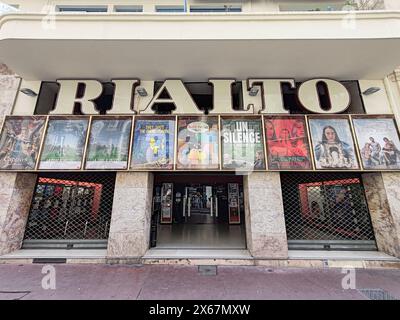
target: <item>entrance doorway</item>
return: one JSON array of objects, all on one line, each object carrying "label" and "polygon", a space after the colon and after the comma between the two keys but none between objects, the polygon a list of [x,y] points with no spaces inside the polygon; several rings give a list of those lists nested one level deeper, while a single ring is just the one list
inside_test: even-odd
[{"label": "entrance doorway", "polygon": [[230,174],[215,175],[207,174],[183,174],[156,174],[153,198],[153,212],[151,242],[153,247],[169,249],[246,249],[244,221],[245,214],[242,177]]},{"label": "entrance doorway", "polygon": [[213,224],[217,222],[216,220],[218,216],[218,209],[215,205],[217,197],[216,195],[213,195],[213,185],[205,185],[199,184],[197,185],[193,185],[185,186],[184,205],[183,209],[186,220],[185,222],[191,224]]}]

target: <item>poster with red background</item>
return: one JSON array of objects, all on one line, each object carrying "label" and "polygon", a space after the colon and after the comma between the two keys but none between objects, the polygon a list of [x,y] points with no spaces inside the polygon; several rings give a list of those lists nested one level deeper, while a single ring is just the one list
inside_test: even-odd
[{"label": "poster with red background", "polygon": [[264,120],[266,137],[268,161],[268,168],[271,170],[285,169],[292,170],[304,170],[311,169],[310,151],[305,120],[304,116],[287,116],[275,117],[265,117]]}]

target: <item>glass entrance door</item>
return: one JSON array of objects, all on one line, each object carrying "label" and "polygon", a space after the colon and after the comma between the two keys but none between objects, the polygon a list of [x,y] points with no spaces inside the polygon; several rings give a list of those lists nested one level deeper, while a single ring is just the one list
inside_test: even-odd
[{"label": "glass entrance door", "polygon": [[211,224],[216,223],[216,219],[218,218],[218,211],[216,205],[216,198],[213,192],[213,187],[208,185],[191,185],[185,187],[184,204],[184,210],[185,222],[191,224]]}]

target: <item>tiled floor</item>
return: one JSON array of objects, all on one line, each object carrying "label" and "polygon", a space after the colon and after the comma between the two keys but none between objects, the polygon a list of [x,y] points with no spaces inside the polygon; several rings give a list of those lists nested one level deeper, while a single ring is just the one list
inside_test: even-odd
[{"label": "tiled floor", "polygon": [[289,250],[289,259],[329,259],[352,260],[376,260],[399,261],[400,259],[398,259],[382,252],[374,251],[323,251],[315,250],[317,251],[309,250]]},{"label": "tiled floor", "polygon": [[157,233],[157,244],[156,248],[183,249],[245,249],[246,247],[245,233],[244,226],[240,225],[216,224],[177,224],[173,225],[159,225]]},{"label": "tiled floor", "polygon": [[152,249],[146,252],[143,258],[146,259],[204,259],[253,259],[248,250],[234,250],[236,249],[227,250],[209,249],[211,250],[203,249]]},{"label": "tiled floor", "polygon": [[71,250],[57,249],[23,249],[1,256],[0,259],[21,259],[44,258],[67,258],[72,259],[76,258],[81,259],[96,259],[105,258],[107,249],[75,249]]}]

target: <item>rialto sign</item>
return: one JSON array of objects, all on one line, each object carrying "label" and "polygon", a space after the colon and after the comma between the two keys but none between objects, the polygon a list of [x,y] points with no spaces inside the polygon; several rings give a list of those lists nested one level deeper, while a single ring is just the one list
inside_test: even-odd
[{"label": "rialto sign", "polygon": [[[297,98],[302,107],[313,113],[325,114],[340,113],[346,110],[350,104],[350,94],[344,85],[335,80],[319,78],[306,81],[296,88],[295,79],[249,79],[242,81],[242,94],[244,102],[243,108],[239,110],[233,108],[232,87],[237,81],[233,79],[211,79],[207,82],[213,88],[213,105],[207,114],[254,114],[288,113],[284,106],[282,87],[285,84],[297,90]],[[113,104],[106,114],[154,114],[157,105],[169,104],[174,106],[172,114],[187,114],[202,115],[204,111],[200,110],[183,81],[178,79],[166,79],[157,91],[154,90],[154,81],[141,81],[137,79],[116,79],[111,81],[114,87]],[[90,115],[99,113],[96,107],[95,100],[103,94],[103,86],[101,82],[96,80],[58,80],[59,90],[56,103],[50,114],[73,114],[74,106],[79,103],[82,114]],[[325,96],[323,104],[319,87],[324,87]]]}]

